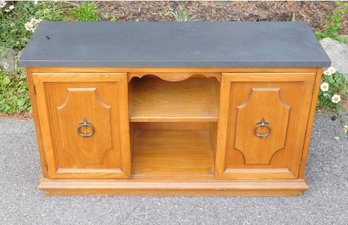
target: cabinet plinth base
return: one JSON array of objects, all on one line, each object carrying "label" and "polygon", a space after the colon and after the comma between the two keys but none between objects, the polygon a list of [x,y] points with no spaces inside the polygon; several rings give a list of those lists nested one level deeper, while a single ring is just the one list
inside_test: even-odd
[{"label": "cabinet plinth base", "polygon": [[147,180],[138,179],[132,180],[62,180],[41,178],[38,188],[45,191],[49,195],[138,195],[142,196],[149,195],[176,196],[174,195],[187,196],[296,196],[301,194],[309,188],[303,179],[291,180],[274,180],[244,181],[238,180],[230,181],[206,179],[208,180],[188,181],[181,180],[179,181],[169,181]]}]

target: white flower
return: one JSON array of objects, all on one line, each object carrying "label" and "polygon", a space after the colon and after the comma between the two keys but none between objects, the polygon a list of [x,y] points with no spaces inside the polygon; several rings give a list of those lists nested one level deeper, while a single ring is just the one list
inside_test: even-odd
[{"label": "white flower", "polygon": [[325,70],[323,73],[324,75],[329,76],[331,75],[328,70]]},{"label": "white flower", "polygon": [[14,9],[14,5],[10,5],[7,9],[4,10],[4,12],[8,12],[7,13],[13,10]]},{"label": "white flower", "polygon": [[345,134],[346,133],[348,132],[348,125],[345,125],[343,131],[344,129]]},{"label": "white flower", "polygon": [[325,82],[320,85],[320,89],[324,92],[328,91],[329,89],[329,84],[326,82]]},{"label": "white flower", "polygon": [[0,0],[0,9],[5,7],[6,5],[6,1],[4,0]]},{"label": "white flower", "polygon": [[335,73],[336,73],[336,69],[334,67],[330,67],[327,69],[331,75]]},{"label": "white flower", "polygon": [[336,94],[332,96],[331,100],[333,103],[337,103],[341,101],[341,96],[337,94]]},{"label": "white flower", "polygon": [[38,3],[38,0],[34,0],[33,3],[35,5],[39,4]]},{"label": "white flower", "polygon": [[26,30],[29,31],[34,32],[38,25],[42,20],[40,19],[31,18],[31,20],[24,25]]},{"label": "white flower", "polygon": [[9,66],[8,62],[4,62],[3,65],[3,67],[6,71],[9,67]]},{"label": "white flower", "polygon": [[339,137],[337,136],[333,137],[335,138],[335,140],[339,141]]},{"label": "white flower", "polygon": [[322,73],[325,73],[323,74],[329,76],[335,73],[336,73],[336,69],[334,67],[330,67]]},{"label": "white flower", "polygon": [[26,22],[28,23],[24,23],[26,24],[24,25],[26,30],[28,31],[32,31],[33,27],[33,24],[30,22]]}]

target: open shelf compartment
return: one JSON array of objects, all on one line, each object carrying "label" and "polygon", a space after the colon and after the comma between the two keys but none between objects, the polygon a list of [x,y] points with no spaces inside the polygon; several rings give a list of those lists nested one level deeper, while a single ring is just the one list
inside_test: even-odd
[{"label": "open shelf compartment", "polygon": [[175,178],[182,177],[189,177],[199,179],[200,177],[213,176],[214,172],[214,146],[216,135],[216,123],[194,123],[190,124],[186,123],[132,123],[132,155],[133,161],[132,165],[133,175],[138,176],[169,177]]},{"label": "open shelf compartment", "polygon": [[215,77],[210,78],[204,77],[191,77],[187,79],[174,82],[162,79],[153,75],[147,75],[140,78],[136,77],[132,78],[129,83],[129,104],[132,140],[131,142],[132,150],[132,177],[136,179],[142,177],[151,177],[151,179],[172,179],[176,180],[187,179],[203,179],[214,177],[214,151],[216,144],[216,128],[218,117],[219,83]]},{"label": "open shelf compartment", "polygon": [[194,77],[186,80],[174,82],[165,81],[153,76],[145,76],[142,78],[133,78],[130,82],[129,86],[130,92],[129,102],[130,118],[130,122],[216,122],[218,119],[218,104],[219,82],[214,78],[198,78]]}]

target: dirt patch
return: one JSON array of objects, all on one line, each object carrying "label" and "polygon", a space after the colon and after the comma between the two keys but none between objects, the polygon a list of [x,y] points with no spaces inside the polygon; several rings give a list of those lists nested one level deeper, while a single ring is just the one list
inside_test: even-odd
[{"label": "dirt patch", "polygon": [[[305,21],[309,23],[311,27],[315,30],[322,28],[327,21],[327,14],[333,13],[336,7],[336,2],[217,2],[179,2],[158,1],[154,2],[98,2],[102,12],[102,17],[107,18],[115,17],[119,21],[174,21],[174,19],[168,12],[177,10],[179,5],[183,6],[200,21],[291,21],[294,14],[297,21]],[[348,33],[348,14],[342,18],[342,33]]]},{"label": "dirt patch", "polygon": [[0,119],[6,118],[17,119],[30,120],[34,117],[33,116],[31,112],[26,112],[11,114],[5,114],[0,112]]}]

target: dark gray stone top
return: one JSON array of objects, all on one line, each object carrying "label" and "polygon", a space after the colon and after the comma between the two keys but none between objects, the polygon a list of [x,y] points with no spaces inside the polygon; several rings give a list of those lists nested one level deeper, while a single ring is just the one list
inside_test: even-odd
[{"label": "dark gray stone top", "polygon": [[303,22],[190,22],[186,23],[172,22],[41,22],[28,45],[25,49],[19,61],[20,66],[59,67],[324,67],[330,65],[330,60],[315,37],[309,26]]}]

